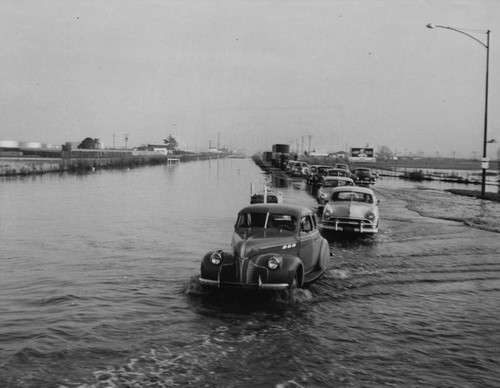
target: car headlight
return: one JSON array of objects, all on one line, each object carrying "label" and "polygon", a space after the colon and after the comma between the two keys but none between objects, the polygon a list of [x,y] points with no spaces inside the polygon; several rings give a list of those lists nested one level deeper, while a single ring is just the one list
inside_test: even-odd
[{"label": "car headlight", "polygon": [[267,265],[270,270],[274,270],[278,269],[280,264],[279,260],[275,257],[271,257],[268,261]]},{"label": "car headlight", "polygon": [[323,217],[326,218],[330,217],[332,214],[331,210],[329,209],[325,209],[323,213]]},{"label": "car headlight", "polygon": [[369,213],[367,217],[369,219],[367,220],[374,221],[376,219],[376,215],[375,214],[371,212],[372,213]]},{"label": "car headlight", "polygon": [[218,265],[222,262],[222,256],[220,252],[221,251],[216,251],[218,252],[213,252],[210,257],[210,261],[213,265],[217,266]]},{"label": "car headlight", "polygon": [[320,197],[321,197],[321,199],[325,200],[327,197],[326,193],[322,193]]}]

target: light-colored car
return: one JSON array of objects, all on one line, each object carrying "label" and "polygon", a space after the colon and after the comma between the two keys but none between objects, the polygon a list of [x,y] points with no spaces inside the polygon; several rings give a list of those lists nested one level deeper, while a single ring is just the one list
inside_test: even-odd
[{"label": "light-colored car", "polygon": [[294,161],[290,168],[289,173],[291,176],[300,177],[305,177],[309,171],[309,167],[308,163],[300,161]]},{"label": "light-colored car", "polygon": [[325,205],[329,200],[333,191],[337,187],[350,186],[354,186],[354,181],[350,178],[344,177],[326,176],[320,185],[316,194],[316,198],[318,203],[318,210],[320,214],[321,214]]},{"label": "light-colored car", "polygon": [[328,241],[321,236],[315,214],[312,210],[301,206],[269,203],[249,205],[239,211],[235,226],[230,251],[216,250],[208,252],[202,260],[199,282],[204,286],[220,288],[233,288],[257,290],[279,290],[300,287],[319,278],[329,265],[330,249]]},{"label": "light-colored car", "polygon": [[373,234],[378,232],[380,218],[378,205],[379,201],[372,190],[366,187],[352,186],[335,188],[332,192],[329,202],[325,204],[322,216],[322,229],[325,231],[348,232],[359,233],[368,233]]}]

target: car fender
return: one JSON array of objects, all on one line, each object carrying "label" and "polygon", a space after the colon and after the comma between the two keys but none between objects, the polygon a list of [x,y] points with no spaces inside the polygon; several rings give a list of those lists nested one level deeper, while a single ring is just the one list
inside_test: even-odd
[{"label": "car fender", "polygon": [[286,254],[267,253],[265,254],[257,255],[251,259],[256,265],[268,268],[267,263],[273,257],[277,259],[280,263],[279,269],[273,270],[268,270],[269,276],[268,281],[277,283],[284,282],[291,284],[295,275],[296,271],[299,271],[299,287],[303,286],[304,278],[304,273],[302,260],[298,257],[294,255]]},{"label": "car fender", "polygon": [[[233,262],[234,258],[234,254],[230,251],[218,250],[214,250],[206,253],[203,258],[201,264],[201,273],[202,277],[210,279],[217,279],[219,270],[221,264],[228,264]],[[217,252],[220,253],[222,257],[222,263],[218,265],[212,264],[210,258],[212,254]]]}]

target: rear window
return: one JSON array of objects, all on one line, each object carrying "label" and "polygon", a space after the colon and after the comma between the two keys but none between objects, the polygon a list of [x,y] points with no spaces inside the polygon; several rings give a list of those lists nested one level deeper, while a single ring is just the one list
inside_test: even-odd
[{"label": "rear window", "polygon": [[332,198],[333,201],[349,201],[358,202],[373,203],[373,197],[371,194],[365,193],[356,192],[348,191],[339,191],[341,192],[337,192],[333,193]]}]

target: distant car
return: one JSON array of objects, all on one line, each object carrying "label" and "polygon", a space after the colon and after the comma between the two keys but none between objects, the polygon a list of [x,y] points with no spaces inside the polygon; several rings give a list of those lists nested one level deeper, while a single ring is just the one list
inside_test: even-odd
[{"label": "distant car", "polygon": [[316,198],[318,203],[318,209],[320,214],[322,213],[324,206],[329,200],[333,191],[335,187],[350,186],[354,186],[354,181],[350,178],[346,177],[342,177],[326,176],[323,180],[316,194]]},{"label": "distant car", "polygon": [[293,160],[288,160],[286,163],[284,170],[288,172],[290,171],[295,161]]},{"label": "distant car", "polygon": [[348,164],[340,163],[336,163],[338,164],[335,164],[334,168],[346,170],[350,172],[350,168],[349,168]]},{"label": "distant car", "polygon": [[354,178],[353,178],[356,184],[359,185],[366,185],[366,186],[374,184],[376,180],[376,177],[374,176],[369,168],[355,168],[354,173],[353,171]]},{"label": "distant car", "polygon": [[322,237],[318,228],[316,216],[311,209],[299,206],[280,204],[254,204],[243,208],[238,214],[231,243],[231,251],[217,250],[209,252],[202,258],[200,284],[208,287],[262,290],[279,290],[300,287],[319,278],[327,268],[330,256],[330,248],[327,240]]},{"label": "distant car", "polygon": [[263,203],[282,203],[283,201],[283,193],[274,191],[272,188],[265,187],[261,192],[253,193],[252,191],[250,199],[250,204]]},{"label": "distant car", "polygon": [[319,182],[326,173],[327,170],[332,168],[331,166],[327,165],[310,165],[309,171],[307,177],[307,184],[314,186]]},{"label": "distant car", "polygon": [[305,177],[309,171],[309,167],[308,163],[299,161],[294,161],[289,170],[289,174],[292,176],[297,177]]},{"label": "distant car", "polygon": [[312,176],[317,173],[317,170],[320,165],[314,164],[310,164],[309,166],[309,170],[306,177],[306,183],[309,184],[311,183]]},{"label": "distant car", "polygon": [[335,168],[331,168],[326,171],[326,175],[325,176],[345,177],[351,177],[352,179],[352,173],[348,170]]},{"label": "distant car", "polygon": [[372,190],[366,187],[353,186],[349,187],[340,187],[333,189],[329,202],[325,204],[322,216],[322,229],[326,231],[364,233],[369,233],[373,234],[378,232],[379,224],[379,201]]}]

